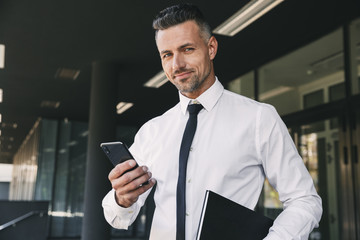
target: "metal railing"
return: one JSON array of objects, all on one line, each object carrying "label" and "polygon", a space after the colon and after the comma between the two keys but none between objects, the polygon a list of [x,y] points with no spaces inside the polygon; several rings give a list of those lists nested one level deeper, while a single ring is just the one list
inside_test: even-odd
[{"label": "metal railing", "polygon": [[43,217],[46,212],[44,211],[31,211],[27,213],[8,222],[2,225],[0,225],[0,231],[5,229],[11,226],[16,226],[17,223],[26,219],[30,217],[36,215],[40,215],[38,216]]}]

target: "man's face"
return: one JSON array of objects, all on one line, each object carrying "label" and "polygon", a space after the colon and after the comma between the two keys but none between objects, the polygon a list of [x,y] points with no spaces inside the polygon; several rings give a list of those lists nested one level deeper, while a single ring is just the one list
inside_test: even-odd
[{"label": "man's face", "polygon": [[217,46],[216,38],[212,37],[209,41],[206,41],[201,37],[198,25],[193,21],[188,21],[181,24],[176,25],[167,29],[158,31],[156,40],[162,63],[163,69],[167,77],[178,89],[182,94],[190,98],[196,98],[212,85],[215,79],[212,62],[216,54]]}]

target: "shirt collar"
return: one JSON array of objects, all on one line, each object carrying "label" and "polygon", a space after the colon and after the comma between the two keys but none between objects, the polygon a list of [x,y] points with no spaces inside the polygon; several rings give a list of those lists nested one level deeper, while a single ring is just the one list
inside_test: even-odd
[{"label": "shirt collar", "polygon": [[[216,78],[214,84],[197,98],[195,99],[203,106],[206,111],[211,111],[224,91],[224,87],[223,86],[220,82],[216,76]],[[181,112],[185,115],[187,110],[187,106],[188,106],[192,99],[189,98],[183,95],[179,92],[180,104],[181,108]]]}]

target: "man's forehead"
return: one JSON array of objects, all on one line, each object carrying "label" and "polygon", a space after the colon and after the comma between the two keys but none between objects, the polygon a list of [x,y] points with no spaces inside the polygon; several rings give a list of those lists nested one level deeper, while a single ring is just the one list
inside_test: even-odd
[{"label": "man's forehead", "polygon": [[164,50],[169,47],[179,47],[185,44],[193,43],[194,42],[201,39],[199,28],[195,22],[193,21],[189,21],[182,23],[163,30],[159,30],[156,37],[156,41],[158,49],[160,52]]}]

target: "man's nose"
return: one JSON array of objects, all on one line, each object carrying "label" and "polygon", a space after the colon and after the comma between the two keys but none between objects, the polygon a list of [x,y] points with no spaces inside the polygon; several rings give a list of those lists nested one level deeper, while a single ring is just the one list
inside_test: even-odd
[{"label": "man's nose", "polygon": [[172,66],[173,68],[173,70],[178,70],[184,68],[186,64],[184,59],[182,55],[180,54],[174,54]]}]

